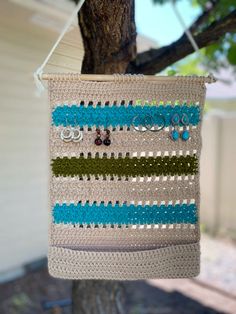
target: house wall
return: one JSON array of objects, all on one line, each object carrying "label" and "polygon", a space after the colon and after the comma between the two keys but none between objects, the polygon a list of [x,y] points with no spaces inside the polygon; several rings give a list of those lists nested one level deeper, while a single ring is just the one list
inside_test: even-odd
[{"label": "house wall", "polygon": [[[40,98],[36,97],[33,73],[43,60],[58,36],[58,32],[32,24],[30,19],[36,13],[6,1],[0,1],[0,8],[1,15],[0,24],[0,93],[1,97],[0,106],[0,141],[1,145],[0,162],[0,265],[0,281],[4,279],[8,270],[18,272],[20,266],[46,255],[47,249],[48,187],[48,141],[47,137],[49,122],[49,110],[47,102],[47,91]],[[81,61],[83,56],[83,52],[81,38],[78,38],[77,53]],[[63,20],[60,25],[63,27]]]},{"label": "house wall", "polygon": [[236,130],[236,112],[231,112],[213,111],[205,116],[202,133],[203,144],[201,162],[201,221],[206,230],[207,230],[213,234],[220,234],[229,236],[235,239],[236,237],[236,206],[235,202],[236,184],[236,142],[235,138]]}]

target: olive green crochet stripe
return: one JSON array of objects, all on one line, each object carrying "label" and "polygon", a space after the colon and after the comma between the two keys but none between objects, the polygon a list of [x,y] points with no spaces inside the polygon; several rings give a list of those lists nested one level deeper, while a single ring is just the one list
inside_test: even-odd
[{"label": "olive green crochet stripe", "polygon": [[198,173],[198,160],[195,154],[192,156],[188,155],[186,156],[169,156],[147,157],[149,158],[143,157],[139,158],[135,157],[131,158],[127,157],[123,158],[113,158],[101,157],[103,158],[95,157],[96,158],[74,157],[69,158],[67,157],[52,159],[52,171],[55,176],[66,176],[103,175],[103,176],[110,175],[115,175],[128,177],[160,175],[193,175]]}]

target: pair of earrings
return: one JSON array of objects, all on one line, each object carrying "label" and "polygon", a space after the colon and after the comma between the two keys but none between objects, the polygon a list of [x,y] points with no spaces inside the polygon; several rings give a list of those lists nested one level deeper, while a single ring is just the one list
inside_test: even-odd
[{"label": "pair of earrings", "polygon": [[105,137],[102,141],[101,136],[101,131],[100,129],[96,129],[96,133],[97,135],[95,141],[94,140],[95,145],[100,146],[102,144],[106,145],[104,146],[109,146],[111,143],[110,136],[110,132],[107,128],[105,131]]},{"label": "pair of earrings", "polygon": [[190,135],[188,129],[187,131],[187,127],[189,124],[189,119],[187,115],[187,114],[184,113],[180,119],[179,113],[178,115],[177,113],[173,115],[171,119],[171,122],[174,129],[171,132],[170,136],[173,141],[177,141],[179,139],[180,135],[178,131],[174,128],[181,122],[181,123],[184,127],[184,129],[181,134],[181,138],[183,141],[187,141],[189,139]]},{"label": "pair of earrings", "polygon": [[83,137],[83,133],[80,129],[76,128],[73,128],[67,127],[63,129],[62,130],[60,136],[61,139],[65,142],[78,142],[82,141]]}]

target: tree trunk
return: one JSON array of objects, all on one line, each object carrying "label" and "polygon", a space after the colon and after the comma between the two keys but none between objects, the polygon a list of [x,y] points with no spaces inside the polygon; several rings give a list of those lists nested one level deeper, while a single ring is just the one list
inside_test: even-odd
[{"label": "tree trunk", "polygon": [[[79,15],[79,23],[81,30],[85,50],[85,54],[82,67],[82,73],[108,74],[117,73],[125,73],[128,65],[136,56],[136,32],[134,16],[134,0],[86,0]],[[72,314],[121,314],[126,313],[125,308],[125,290],[122,282],[97,280],[86,280],[82,281],[73,281],[72,290]]]}]

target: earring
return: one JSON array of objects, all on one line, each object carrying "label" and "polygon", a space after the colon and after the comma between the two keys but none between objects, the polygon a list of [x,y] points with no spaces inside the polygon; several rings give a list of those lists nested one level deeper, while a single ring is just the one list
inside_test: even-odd
[{"label": "earring", "polygon": [[[144,125],[143,127],[143,122],[140,116],[138,115],[136,116],[134,116],[132,120],[131,125],[134,129],[135,131],[142,132],[146,132],[147,130],[147,129]],[[139,122],[138,125],[137,124],[136,126],[137,122]]]},{"label": "earring", "polygon": [[97,136],[94,142],[96,144],[94,145],[100,146],[102,144],[101,133],[100,129],[98,127],[96,130]]},{"label": "earring", "polygon": [[103,139],[103,144],[107,146],[109,146],[111,144],[110,135],[110,130],[106,129],[105,131],[106,133],[104,141]]},{"label": "earring", "polygon": [[[62,129],[60,134],[60,138],[65,142],[70,142],[72,140],[73,134],[72,129],[68,126],[67,127]],[[68,125],[68,123],[67,116],[66,119],[66,125]]]},{"label": "earring", "polygon": [[[81,130],[77,127],[78,128],[73,127],[72,130],[72,141],[74,142],[78,142],[82,141],[83,138],[83,134]],[[75,125],[79,124],[76,121],[76,117],[75,119]]]},{"label": "earring", "polygon": [[72,130],[68,127],[62,130],[60,135],[61,139],[65,142],[70,142],[72,139]]},{"label": "earring", "polygon": [[[146,115],[144,119],[145,123],[144,122],[145,128],[149,131],[154,132],[158,132],[165,128],[166,122],[165,117],[161,114],[154,114],[154,116]],[[149,117],[151,118],[150,123],[151,121],[150,125],[146,122]],[[155,128],[155,123],[157,126],[157,128]],[[155,119],[156,117],[155,121],[156,120],[154,124],[154,117]]]},{"label": "earring", "polygon": [[83,134],[81,130],[79,129],[73,129],[73,133],[72,140],[74,142],[78,142],[82,141],[83,137]]},{"label": "earring", "polygon": [[173,141],[177,141],[179,138],[179,132],[175,129],[176,125],[179,125],[180,119],[179,115],[177,113],[173,115],[171,119],[171,123],[174,129],[171,132],[170,136]]},{"label": "earring", "polygon": [[187,114],[184,113],[182,116],[181,121],[182,125],[183,123],[184,128],[183,133],[182,131],[181,137],[183,141],[187,141],[189,139],[190,135],[189,130],[188,132],[187,127],[189,124],[189,119],[187,115]]}]

